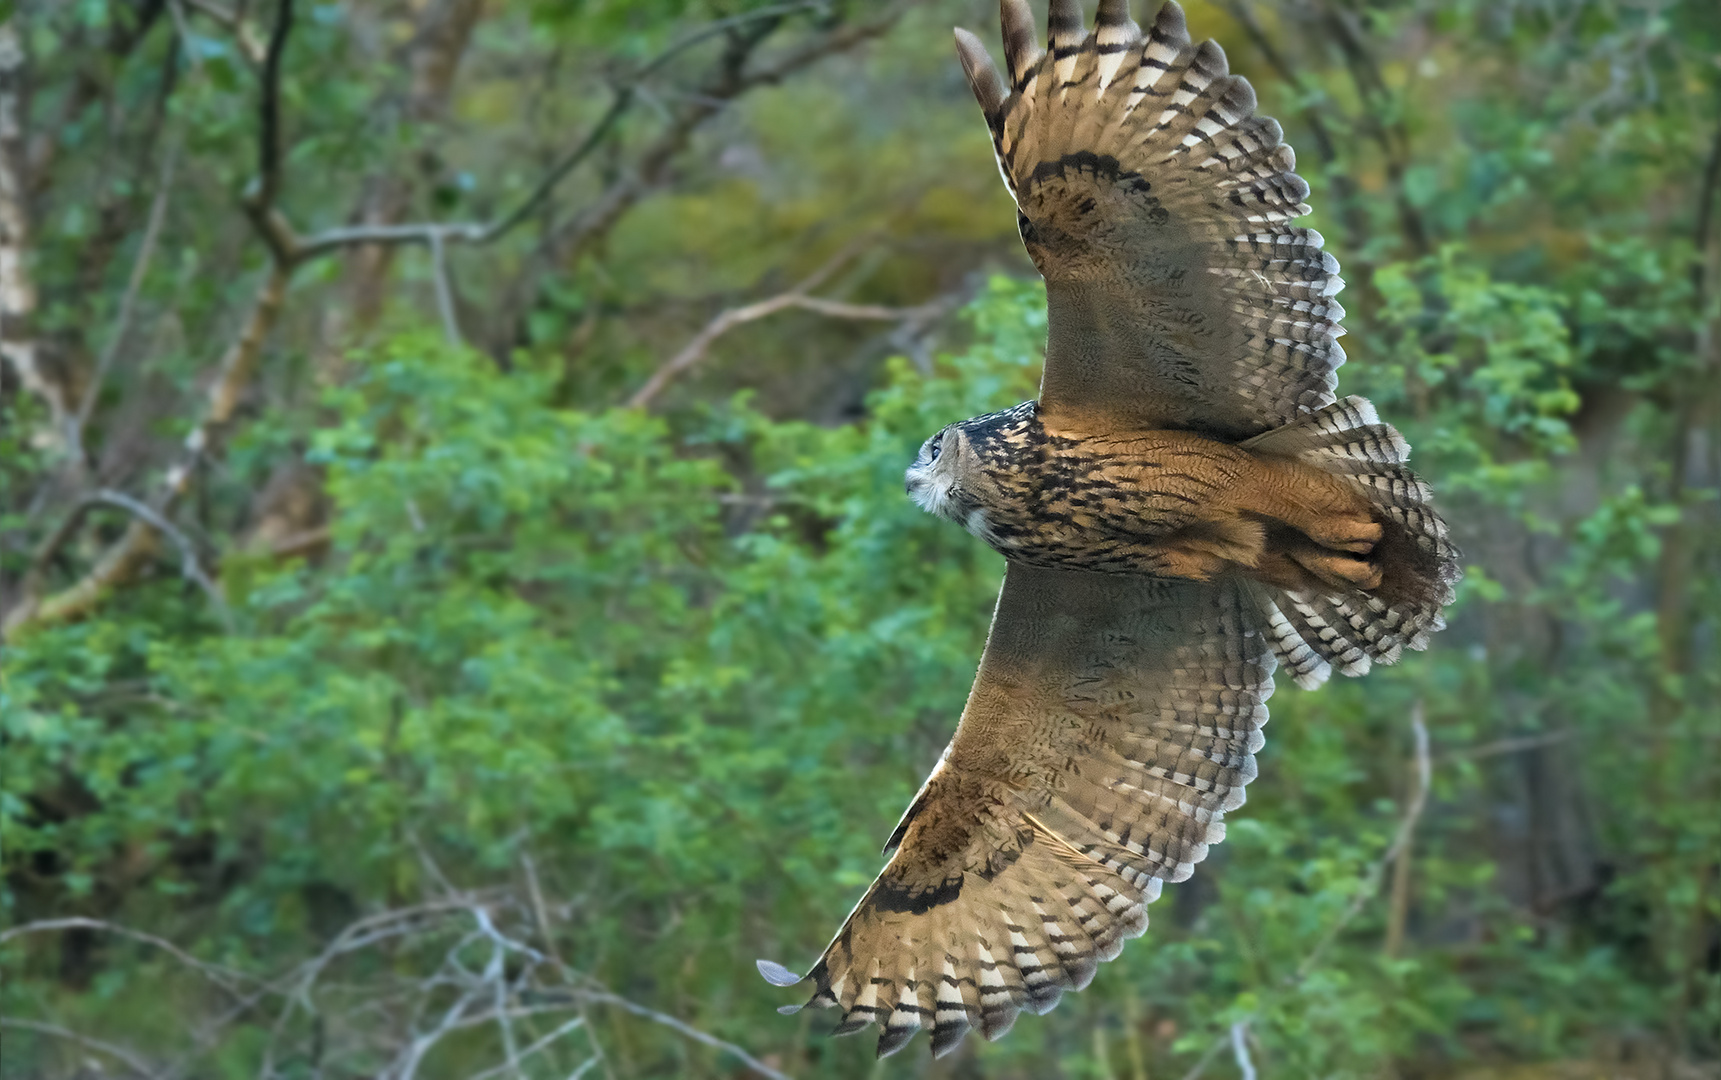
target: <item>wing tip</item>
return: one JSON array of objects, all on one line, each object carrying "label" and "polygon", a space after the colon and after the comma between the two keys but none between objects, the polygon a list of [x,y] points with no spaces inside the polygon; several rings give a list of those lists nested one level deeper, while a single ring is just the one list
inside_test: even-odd
[{"label": "wing tip", "polygon": [[[758,971],[762,978],[773,986],[784,987],[795,985],[803,980],[806,976],[798,975],[779,963],[764,959],[758,959],[755,963]],[[799,1009],[799,1006],[787,1008]]]},{"label": "wing tip", "polygon": [[986,47],[977,35],[961,27],[954,27],[953,33],[959,59],[971,89],[989,123],[1002,104],[1007,92],[1002,77],[998,72]]}]

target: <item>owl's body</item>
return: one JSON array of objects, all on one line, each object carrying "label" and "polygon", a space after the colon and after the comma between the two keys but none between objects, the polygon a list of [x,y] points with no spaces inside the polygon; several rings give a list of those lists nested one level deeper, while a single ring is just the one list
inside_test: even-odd
[{"label": "owl's body", "polygon": [[1409,446],[1361,397],[1336,398],[1341,280],[1318,232],[1295,225],[1308,192],[1276,122],[1256,115],[1254,93],[1212,41],[1194,45],[1176,3],[1165,3],[1146,31],[1131,20],[1127,0],[1101,0],[1093,32],[1085,32],[1078,0],[1050,0],[1048,50],[1041,51],[1026,0],[1001,0],[1006,66],[1001,74],[975,36],[957,30],[958,53],[985,116],[1028,252],[1047,282],[1047,365],[1037,401],[951,425],[927,441],[907,475],[909,494],[925,508],[972,531],[1007,557],[1007,569],[980,668],[954,737],[885,846],[896,851],[807,976],[761,960],[760,973],[776,984],[813,983],[812,1006],[841,1008],[840,1034],[880,1025],[879,1054],[894,1052],[927,1027],[937,1056],[953,1050],[971,1028],[999,1038],[1024,1008],[1043,1013],[1143,930],[1162,883],[1182,881],[1224,833],[1223,816],[1244,803],[1277,666],[1307,688],[1336,671],[1353,677],[1427,644],[1458,581],[1457,557],[1425,484],[1404,466]]},{"label": "owl's body", "polygon": [[1207,580],[1232,568],[1276,585],[1295,587],[1314,581],[1371,588],[1379,586],[1382,572],[1366,558],[1383,535],[1365,496],[1336,476],[1290,457],[1261,453],[1188,431],[1048,431],[1034,401],[952,425],[910,470],[908,491],[925,509],[962,525],[1012,560],[1031,566]]}]

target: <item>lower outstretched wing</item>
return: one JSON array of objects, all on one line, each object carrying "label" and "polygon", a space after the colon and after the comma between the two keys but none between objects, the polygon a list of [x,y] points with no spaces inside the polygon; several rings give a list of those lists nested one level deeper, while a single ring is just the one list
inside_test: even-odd
[{"label": "lower outstretched wing", "polygon": [[[1181,881],[1223,835],[1222,814],[1243,802],[1243,786],[1254,776],[1274,661],[1256,601],[1237,582],[1200,583],[1012,566],[1008,568],[980,669],[955,736],[890,840],[897,851],[805,979],[815,984],[811,1005],[842,1008],[839,1035],[880,1023],[879,1055],[899,1050],[920,1028],[931,1028],[934,1054],[943,1056],[975,1027],[991,1040],[1007,1031],[1023,1007],[1043,1014],[1069,989],[1080,989],[1148,923],[1145,905],[1158,896],[1162,881]],[[761,973],[779,985],[802,981],[781,966],[761,961]]]},{"label": "lower outstretched wing", "polygon": [[1193,45],[1178,4],[1166,3],[1145,33],[1130,19],[1127,0],[1101,0],[1094,30],[1085,34],[1078,0],[1052,0],[1047,51],[1040,51],[1026,0],[1003,0],[1007,83],[975,36],[958,30],[958,52],[992,132],[999,165],[1018,207],[1022,238],[1048,286],[1048,345],[1041,399],[1048,425],[1193,429],[1224,439],[1244,439],[1332,403],[1336,369],[1342,362],[1338,266],[1317,231],[1292,225],[1309,191],[1275,120],[1255,115],[1256,95],[1244,79],[1228,74],[1226,55],[1213,41]]}]

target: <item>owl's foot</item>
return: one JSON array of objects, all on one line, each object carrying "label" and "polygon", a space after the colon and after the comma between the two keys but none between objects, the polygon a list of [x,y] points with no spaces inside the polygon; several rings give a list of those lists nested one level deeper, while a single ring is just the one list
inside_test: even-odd
[{"label": "owl's foot", "polygon": [[1153,559],[1153,572],[1158,575],[1202,581],[1209,580],[1224,568],[1230,561],[1206,551],[1180,547],[1166,549]]},{"label": "owl's foot", "polygon": [[1291,552],[1291,557],[1316,577],[1328,585],[1343,589],[1354,588],[1373,590],[1381,586],[1382,572],[1379,567],[1364,560],[1330,552],[1320,552],[1309,550],[1300,550]]},{"label": "owl's foot", "polygon": [[1357,515],[1331,515],[1319,518],[1309,523],[1304,530],[1311,539],[1325,548],[1357,554],[1369,554],[1383,536],[1383,526],[1364,513]]},{"label": "owl's foot", "polygon": [[1326,588],[1348,592],[1353,589],[1372,590],[1378,588],[1382,580],[1381,568],[1363,560],[1320,548],[1304,541],[1284,545],[1266,554],[1252,571],[1250,576],[1291,592],[1321,591]]}]

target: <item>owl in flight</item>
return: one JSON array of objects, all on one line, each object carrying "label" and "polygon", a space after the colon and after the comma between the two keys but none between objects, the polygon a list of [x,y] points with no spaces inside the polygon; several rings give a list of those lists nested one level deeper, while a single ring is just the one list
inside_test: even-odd
[{"label": "owl in flight", "polygon": [[1335,399],[1341,280],[1318,232],[1294,225],[1308,193],[1276,121],[1255,115],[1256,96],[1213,41],[1192,45],[1180,7],[1167,2],[1145,33],[1130,18],[1127,0],[1101,0],[1094,31],[1084,34],[1079,0],[1051,0],[1048,49],[1041,51],[1026,0],[1002,0],[1005,78],[975,35],[956,30],[957,51],[987,121],[1027,250],[1047,283],[1049,338],[1039,400],[950,425],[928,440],[907,473],[908,492],[926,510],[964,526],[1006,556],[1008,566],[979,671],[954,737],[888,841],[895,854],[804,978],[766,960],[758,968],[772,984],[812,983],[811,1005],[841,1008],[839,1035],[880,1024],[879,1055],[892,1053],[928,1027],[935,1056],[951,1052],[972,1027],[995,1040],[1025,1008],[1043,1014],[1143,931],[1163,881],[1181,882],[1224,834],[1223,815],[1245,801],[1277,664],[1306,688],[1425,647],[1458,580],[1457,555],[1421,481],[1405,467],[1407,444],[1361,397]]}]

